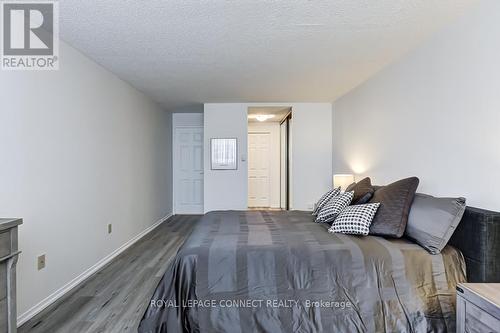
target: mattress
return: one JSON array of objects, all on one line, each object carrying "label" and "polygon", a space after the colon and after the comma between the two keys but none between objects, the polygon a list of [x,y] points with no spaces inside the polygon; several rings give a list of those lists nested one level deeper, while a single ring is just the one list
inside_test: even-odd
[{"label": "mattress", "polygon": [[328,225],[315,223],[309,212],[296,211],[282,212],[252,211],[220,211],[208,213],[201,218],[194,230],[180,249],[157,287],[139,326],[139,332],[362,332],[455,332],[455,288],[458,283],[466,281],[463,254],[448,245],[439,255],[432,255],[416,244],[404,239],[386,239],[374,236],[365,237],[327,233]]}]

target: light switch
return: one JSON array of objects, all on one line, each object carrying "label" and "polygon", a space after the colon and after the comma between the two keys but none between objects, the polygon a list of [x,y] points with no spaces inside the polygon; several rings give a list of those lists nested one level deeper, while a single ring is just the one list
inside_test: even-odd
[{"label": "light switch", "polygon": [[44,268],[45,268],[46,264],[45,254],[38,256],[37,259],[37,266],[38,270],[40,270]]}]

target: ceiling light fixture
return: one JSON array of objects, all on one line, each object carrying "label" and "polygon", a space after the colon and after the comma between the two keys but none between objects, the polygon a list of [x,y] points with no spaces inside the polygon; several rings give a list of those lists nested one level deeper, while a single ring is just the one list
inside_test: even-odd
[{"label": "ceiling light fixture", "polygon": [[267,120],[275,117],[275,115],[269,115],[271,114],[266,115],[262,114],[257,114],[259,115],[249,115],[248,118],[251,119],[255,119],[261,122],[263,122]]}]

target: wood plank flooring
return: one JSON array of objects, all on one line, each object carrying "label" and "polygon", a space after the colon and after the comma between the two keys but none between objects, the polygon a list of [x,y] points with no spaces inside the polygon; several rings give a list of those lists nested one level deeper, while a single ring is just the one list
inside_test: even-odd
[{"label": "wood plank flooring", "polygon": [[137,328],[141,318],[157,285],[169,263],[192,229],[201,216],[178,215],[171,218],[144,237],[120,255],[100,271],[85,281],[79,286],[20,327],[18,333],[45,333],[100,333],[137,332]]}]

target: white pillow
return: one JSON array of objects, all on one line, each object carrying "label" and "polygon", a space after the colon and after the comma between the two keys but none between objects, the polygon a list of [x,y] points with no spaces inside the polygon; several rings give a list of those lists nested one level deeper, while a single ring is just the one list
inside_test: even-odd
[{"label": "white pillow", "polygon": [[349,192],[345,192],[336,196],[332,198],[325,204],[317,215],[316,222],[324,223],[328,223],[333,221],[342,211],[346,207],[350,204],[354,195],[354,191]]},{"label": "white pillow", "polygon": [[328,203],[330,199],[340,194],[340,187],[338,187],[331,190],[330,190],[321,197],[316,204],[312,213],[312,215],[316,216],[326,203]]},{"label": "white pillow", "polygon": [[346,207],[336,218],[329,230],[329,232],[334,233],[355,234],[360,235],[368,235],[370,226],[381,203],[371,203],[369,204],[355,205]]}]

